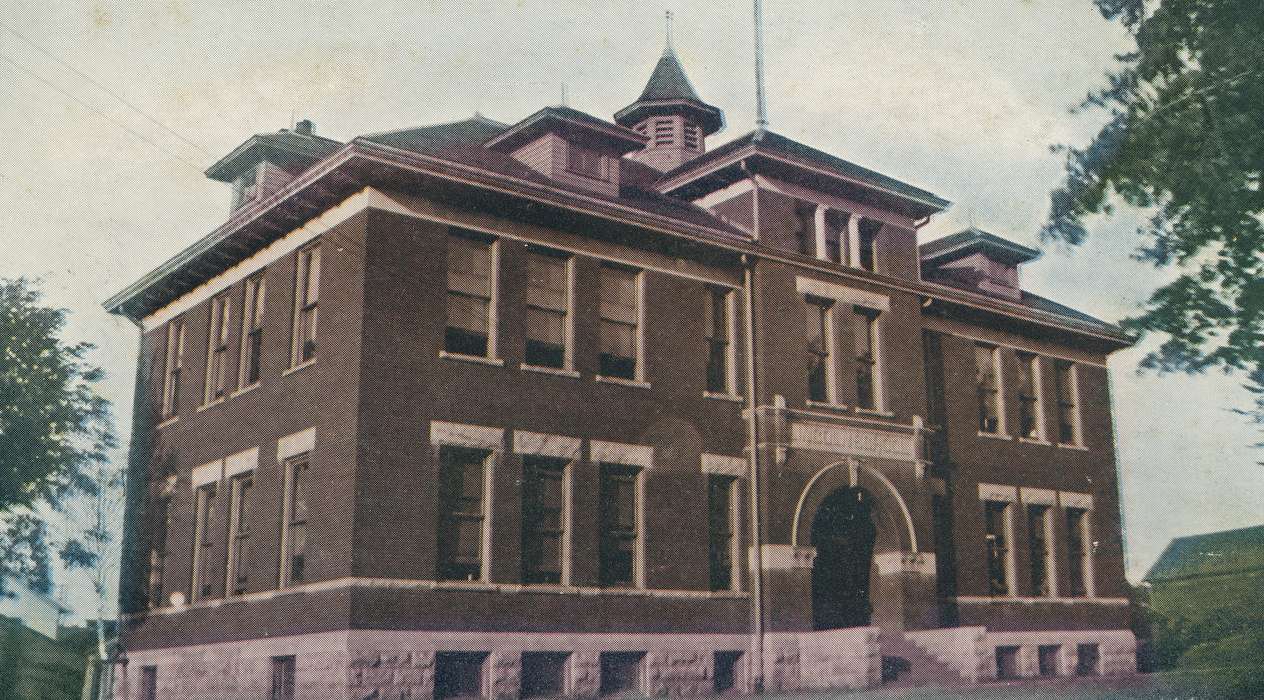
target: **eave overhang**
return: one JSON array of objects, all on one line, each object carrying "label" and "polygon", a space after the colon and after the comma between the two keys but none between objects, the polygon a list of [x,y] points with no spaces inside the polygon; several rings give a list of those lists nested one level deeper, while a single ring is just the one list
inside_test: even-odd
[{"label": "eave overhang", "polygon": [[968,230],[926,243],[919,247],[919,258],[924,263],[941,263],[948,262],[979,253],[997,261],[1015,265],[1031,262],[1042,257],[1042,252],[989,233],[975,229]]},{"label": "eave overhang", "polygon": [[[284,165],[309,166],[329,155],[330,148],[341,145],[331,140],[322,139],[325,148],[317,148],[314,142],[310,148],[300,144],[281,141],[272,134],[258,134],[247,140],[207,169],[204,173],[208,178],[230,183],[245,170],[262,161],[266,160]],[[318,137],[307,136],[312,140]]]}]

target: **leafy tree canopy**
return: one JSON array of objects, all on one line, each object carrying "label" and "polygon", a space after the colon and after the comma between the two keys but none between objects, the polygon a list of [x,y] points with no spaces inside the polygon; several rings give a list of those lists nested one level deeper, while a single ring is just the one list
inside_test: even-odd
[{"label": "leafy tree canopy", "polygon": [[[0,581],[7,572],[21,575],[39,589],[49,588],[47,530],[33,513],[43,504],[58,510],[72,498],[97,495],[102,487],[98,476],[115,442],[108,402],[95,393],[94,386],[104,374],[84,359],[92,347],[89,343],[67,344],[60,337],[67,319],[65,310],[43,306],[37,286],[24,278],[0,281]],[[91,566],[94,562],[82,544],[73,539],[58,551],[67,566]]]},{"label": "leafy tree canopy", "polygon": [[1121,201],[1152,213],[1138,231],[1143,241],[1137,257],[1178,274],[1173,281],[1157,290],[1125,325],[1141,335],[1157,333],[1163,342],[1142,361],[1142,368],[1196,373],[1214,367],[1243,373],[1256,398],[1253,418],[1264,423],[1264,133],[1264,13],[1259,0],[1094,0],[1105,18],[1121,22],[1135,38],[1136,50],[1120,56],[1106,87],[1086,98],[1080,109],[1105,111],[1109,120],[1085,149],[1059,147],[1066,156],[1066,180],[1052,195],[1050,218],[1043,231],[1044,239],[1080,244],[1087,235],[1084,220],[1091,215],[1112,213],[1112,202]]}]

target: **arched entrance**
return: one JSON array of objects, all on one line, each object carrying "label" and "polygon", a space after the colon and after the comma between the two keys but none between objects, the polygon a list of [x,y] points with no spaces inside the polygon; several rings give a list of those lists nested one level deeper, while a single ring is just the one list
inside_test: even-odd
[{"label": "arched entrance", "polygon": [[877,529],[873,521],[871,498],[867,492],[858,487],[840,487],[829,493],[821,503],[812,522],[811,541],[816,553],[812,576],[813,614],[814,628],[818,630],[863,626],[869,625],[872,611],[870,599],[870,575]]}]

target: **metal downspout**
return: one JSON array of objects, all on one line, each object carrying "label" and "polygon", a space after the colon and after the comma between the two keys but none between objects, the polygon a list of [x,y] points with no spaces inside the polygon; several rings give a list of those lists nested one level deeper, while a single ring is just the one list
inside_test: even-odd
[{"label": "metal downspout", "polygon": [[[758,447],[758,435],[756,374],[753,271],[754,259],[743,254],[745,338],[747,386],[747,449],[750,472],[750,495],[751,547],[750,564],[752,571],[751,586],[751,691],[762,694],[764,685],[764,623],[761,507]],[[743,160],[741,168],[750,177],[753,187],[752,227],[754,238],[758,242],[760,231],[759,192],[758,183]]]}]

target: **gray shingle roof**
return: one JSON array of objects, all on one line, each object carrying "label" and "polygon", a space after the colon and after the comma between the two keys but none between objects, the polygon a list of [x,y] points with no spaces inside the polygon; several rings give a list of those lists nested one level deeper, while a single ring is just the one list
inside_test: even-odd
[{"label": "gray shingle roof", "polygon": [[257,134],[246,141],[205,171],[209,178],[230,182],[244,169],[264,158],[281,164],[307,165],[323,159],[332,154],[345,144],[341,142],[313,134],[301,134],[287,129],[273,133]]},{"label": "gray shingle roof", "polygon": [[634,102],[615,114],[616,122],[629,127],[647,117],[658,114],[684,113],[697,120],[707,135],[720,130],[724,124],[723,112],[717,108],[704,102],[697,93],[674,52],[669,47],[658,62],[640,97]]}]

